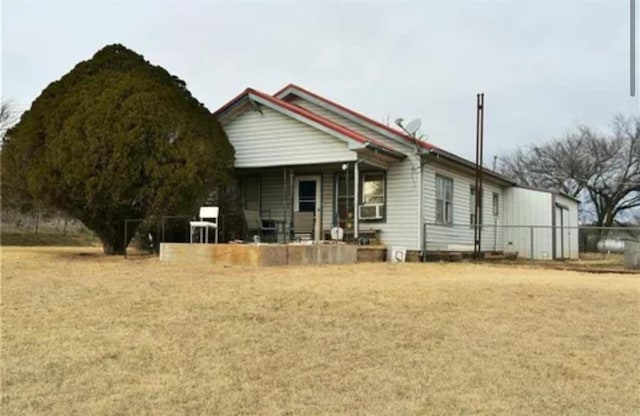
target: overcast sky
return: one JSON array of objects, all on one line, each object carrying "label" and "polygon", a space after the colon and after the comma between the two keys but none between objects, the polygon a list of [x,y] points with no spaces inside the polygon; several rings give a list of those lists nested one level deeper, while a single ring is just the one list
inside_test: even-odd
[{"label": "overcast sky", "polygon": [[500,1],[496,0],[454,1],[207,1],[186,0],[56,1],[2,0],[2,96],[24,111],[46,86],[109,43],[122,43],[186,81],[190,91],[212,111],[249,86],[271,94],[291,81],[378,120],[422,118],[424,134],[435,144],[473,160],[474,156],[476,92],[485,92],[485,160],[519,146],[560,136],[581,122],[604,129],[616,112],[634,116],[640,110],[638,98],[631,98],[629,90],[629,0],[575,1]]}]

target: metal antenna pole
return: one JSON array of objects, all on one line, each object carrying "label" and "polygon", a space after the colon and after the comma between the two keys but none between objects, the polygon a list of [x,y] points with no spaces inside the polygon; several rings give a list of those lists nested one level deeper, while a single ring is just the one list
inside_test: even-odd
[{"label": "metal antenna pole", "polygon": [[480,96],[481,101],[479,111],[480,109],[480,152],[479,175],[479,191],[477,192],[478,204],[478,214],[477,218],[478,228],[478,251],[480,255],[482,247],[481,239],[482,235],[483,203],[482,205],[483,197],[483,178],[484,164],[483,160],[484,126],[484,93],[481,93]]},{"label": "metal antenna pole", "polygon": [[472,225],[474,228],[474,258],[478,258],[481,251],[481,219],[482,211],[483,159],[483,132],[484,110],[484,92],[477,95],[476,139],[476,161],[475,166],[476,170],[475,175],[475,188],[474,218],[474,222]]}]

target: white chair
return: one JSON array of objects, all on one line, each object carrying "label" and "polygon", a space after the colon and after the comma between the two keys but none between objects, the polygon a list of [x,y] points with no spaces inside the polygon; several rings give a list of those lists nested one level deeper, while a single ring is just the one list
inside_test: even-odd
[{"label": "white chair", "polygon": [[[200,221],[190,221],[190,243],[193,243],[193,235],[194,229],[200,228],[200,242],[208,242],[208,233],[210,228],[215,229],[215,243],[218,243],[218,225],[219,207],[201,207],[199,213]],[[204,241],[202,236],[203,228],[205,231],[205,237]],[[204,221],[206,220],[212,220],[210,221]]]}]

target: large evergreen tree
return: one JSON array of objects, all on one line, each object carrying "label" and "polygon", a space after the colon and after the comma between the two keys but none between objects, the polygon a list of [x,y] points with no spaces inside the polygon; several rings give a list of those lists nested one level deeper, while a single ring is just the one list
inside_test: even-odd
[{"label": "large evergreen tree", "polygon": [[133,233],[125,240],[123,233],[124,219],[193,212],[215,188],[228,180],[233,165],[234,151],[220,125],[207,109],[189,93],[184,82],[161,67],[152,65],[141,56],[121,45],[110,45],[97,52],[92,59],[80,63],[61,79],[50,84],[23,115],[18,124],[8,132],[3,142],[2,157],[3,192],[20,194],[26,191],[35,198],[80,220],[102,240],[105,254],[122,254]]}]

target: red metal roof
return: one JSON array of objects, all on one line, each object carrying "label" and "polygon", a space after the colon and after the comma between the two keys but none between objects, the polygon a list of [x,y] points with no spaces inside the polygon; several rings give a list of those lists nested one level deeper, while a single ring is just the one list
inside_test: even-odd
[{"label": "red metal roof", "polygon": [[[214,116],[218,117],[235,104],[252,94],[280,108],[288,110],[363,144],[368,143],[384,151],[394,155],[403,157],[407,155],[393,149],[378,141],[361,134],[299,106],[288,102],[283,99],[287,94],[279,98],[287,89],[303,93],[349,114],[363,121],[386,131],[403,140],[408,144],[417,145],[432,152],[445,157],[459,164],[474,168],[474,163],[443,149],[421,140],[417,140],[403,132],[381,123],[296,85],[291,82],[272,96],[251,88],[245,90],[213,113]],[[516,185],[513,180],[483,167],[484,172],[501,180]]]},{"label": "red metal roof", "polygon": [[218,117],[227,110],[244,98],[252,94],[276,106],[293,112],[307,119],[315,122],[319,124],[358,142],[363,144],[368,143],[393,154],[399,155],[400,153],[380,142],[374,139],[365,136],[341,125],[316,114],[299,106],[289,103],[283,100],[257,90],[248,88],[228,102],[213,113],[214,116]]},{"label": "red metal roof", "polygon": [[388,132],[412,144],[416,143],[420,146],[426,149],[435,149],[437,147],[421,140],[417,140],[400,130],[393,128],[346,107],[292,83],[290,83],[274,94],[274,98],[279,96],[288,89],[297,90],[331,106],[335,107],[351,115]]}]

